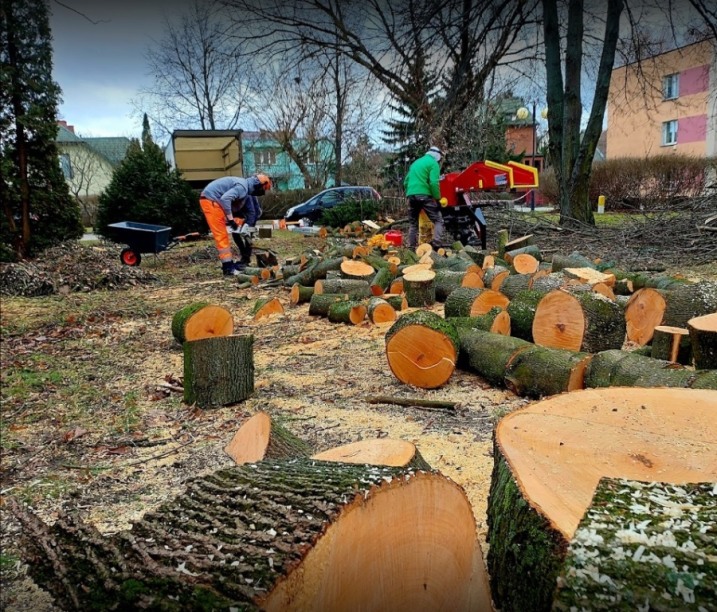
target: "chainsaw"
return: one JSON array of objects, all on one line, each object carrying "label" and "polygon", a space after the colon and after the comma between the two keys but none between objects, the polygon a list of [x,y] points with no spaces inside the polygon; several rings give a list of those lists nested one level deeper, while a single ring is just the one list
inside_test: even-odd
[{"label": "chainsaw", "polygon": [[459,241],[465,246],[469,245],[486,249],[487,241],[487,226],[485,217],[479,204],[471,200],[471,194],[489,191],[512,191],[520,189],[538,188],[538,172],[536,168],[513,161],[503,164],[486,160],[481,162],[474,162],[462,171],[451,172],[441,176],[439,184],[440,188],[442,212],[445,227],[444,236],[452,236],[453,240]]}]

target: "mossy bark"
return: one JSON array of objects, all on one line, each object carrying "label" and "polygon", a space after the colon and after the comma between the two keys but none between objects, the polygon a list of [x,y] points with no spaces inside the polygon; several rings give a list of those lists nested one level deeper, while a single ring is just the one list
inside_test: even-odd
[{"label": "mossy bark", "polygon": [[208,302],[198,302],[186,306],[175,313],[172,320],[171,328],[173,336],[181,345],[186,341],[185,328],[187,322],[191,317],[209,304]]},{"label": "mossy bark", "polygon": [[253,347],[254,339],[252,335],[230,336],[207,338],[184,343],[184,401],[188,404],[195,404],[201,408],[227,405],[239,402],[251,396],[254,391],[254,370]]},{"label": "mossy bark", "polygon": [[613,370],[619,366],[619,362],[628,357],[632,353],[619,349],[611,349],[613,350],[602,351],[594,355],[586,369],[585,378],[585,386],[591,388],[599,388],[613,386],[612,381],[612,376]]},{"label": "mossy bark", "polygon": [[520,351],[533,346],[532,344],[520,339],[469,328],[456,328],[460,341],[460,348],[458,366],[462,368],[476,373],[493,386],[504,386],[507,366],[511,359]]},{"label": "mossy bark", "polygon": [[517,353],[507,366],[504,379],[507,387],[518,395],[533,398],[539,398],[583,388],[584,384],[583,370],[591,356],[587,353],[535,346]]},{"label": "mossy bark", "polygon": [[455,290],[461,287],[462,282],[465,277],[465,271],[457,270],[442,269],[440,270],[436,270],[436,275],[434,280],[435,286],[435,297],[436,301],[441,303],[445,302],[449,294]]},{"label": "mossy bark", "polygon": [[313,316],[319,316],[326,317],[331,305],[337,302],[350,300],[348,294],[344,294],[324,293],[320,294],[314,293],[310,298],[308,315]]},{"label": "mossy bark", "polygon": [[436,300],[435,278],[420,280],[414,280],[404,277],[403,283],[405,296],[409,306],[418,308],[425,307],[429,307],[435,304]]},{"label": "mossy bark", "polygon": [[594,269],[597,268],[595,264],[580,253],[574,252],[568,255],[554,254],[551,261],[551,272],[557,272],[562,270],[565,268],[581,268],[586,267]]},{"label": "mossy bark", "polygon": [[690,349],[694,359],[695,368],[700,370],[717,369],[717,331],[712,331],[697,329],[689,325],[689,332]]},{"label": "mossy bark", "polygon": [[356,325],[365,319],[367,311],[366,305],[361,302],[353,300],[347,301],[339,301],[331,304],[328,309],[327,318],[330,322]]},{"label": "mossy bark", "polygon": [[291,293],[291,297],[290,302],[294,305],[298,305],[304,303],[309,302],[314,293],[315,290],[313,286],[304,286],[296,283],[292,286]]},{"label": "mossy bark", "polygon": [[616,386],[639,387],[685,387],[690,386],[695,373],[669,361],[655,359],[651,357],[620,350],[610,350],[601,352],[595,355],[586,369],[585,386],[592,388]]},{"label": "mossy bark", "polygon": [[621,348],[625,340],[626,332],[626,325],[624,309],[621,305],[597,293],[591,292],[574,294],[582,308],[585,318],[585,328],[580,350],[585,352],[596,353],[600,351]]},{"label": "mossy bark", "polygon": [[717,572],[714,531],[717,513],[714,497],[714,482],[676,485],[656,482],[649,483],[603,477],[599,483],[592,501],[571,541],[563,567],[560,572],[553,610],[635,610],[642,609],[672,611],[717,609]]},{"label": "mossy bark", "polygon": [[545,276],[534,279],[531,284],[531,289],[539,291],[543,293],[547,293],[553,290],[564,287],[566,285],[568,278],[560,271],[556,272],[553,272]]},{"label": "mossy bark", "polygon": [[529,289],[530,283],[532,278],[532,274],[512,274],[506,278],[501,285],[500,290],[503,293],[512,300],[518,293]]},{"label": "mossy bark", "polygon": [[392,336],[406,327],[416,325],[426,327],[442,334],[451,342],[457,354],[460,347],[459,335],[455,327],[450,321],[431,311],[427,310],[418,310],[401,315],[391,326],[387,331],[385,337],[385,342],[388,343]]},{"label": "mossy bark", "polygon": [[388,296],[384,295],[383,297],[396,311],[400,311],[405,310],[408,306],[405,295],[402,294],[398,295],[394,295]]},{"label": "mossy bark", "polygon": [[[321,293],[348,294],[352,299],[361,299],[372,295],[370,288],[369,282],[365,280],[336,278],[337,279],[320,279]],[[315,290],[318,289],[315,285]]]},{"label": "mossy bark", "polygon": [[446,320],[450,321],[456,328],[475,329],[490,332],[496,318],[503,310],[496,306],[487,313],[483,315],[460,317],[447,317]]},{"label": "mossy bark", "polygon": [[[690,365],[692,361],[692,349],[689,334],[680,335],[665,331],[656,328],[653,333],[650,351],[650,356],[655,359],[668,360],[684,365]],[[677,341],[677,352],[675,360],[671,359],[673,351],[673,345]]]},{"label": "mossy bark", "polygon": [[275,419],[271,418],[269,439],[264,456],[264,460],[277,460],[301,458],[309,458],[315,451],[309,443],[300,438]]},{"label": "mossy bark", "polygon": [[666,325],[687,328],[690,319],[717,311],[717,283],[711,282],[702,282],[678,286],[670,290],[666,296],[666,304],[664,319]]},{"label": "mossy bark", "polygon": [[471,316],[471,312],[474,300],[485,290],[480,288],[460,287],[450,293],[445,300],[444,313],[446,318],[457,317],[467,317]]},{"label": "mossy bark", "polygon": [[544,292],[530,289],[516,294],[511,300],[507,308],[507,311],[511,319],[511,335],[529,342],[533,342],[533,338],[532,327],[537,307],[541,299],[546,295]]},{"label": "mossy bark", "polygon": [[386,292],[391,282],[395,277],[388,266],[378,268],[370,284],[371,291],[375,295],[380,295]]},{"label": "mossy bark", "polygon": [[699,370],[694,373],[694,379],[690,384],[690,388],[699,389],[706,389],[717,390],[717,368],[712,370]]},{"label": "mossy bark", "polygon": [[551,526],[545,517],[535,510],[521,492],[507,463],[494,437],[494,463],[489,494],[487,516],[489,550],[487,559],[492,595],[497,609],[507,612],[540,612],[550,610],[558,574],[567,551],[567,543],[563,535]]}]

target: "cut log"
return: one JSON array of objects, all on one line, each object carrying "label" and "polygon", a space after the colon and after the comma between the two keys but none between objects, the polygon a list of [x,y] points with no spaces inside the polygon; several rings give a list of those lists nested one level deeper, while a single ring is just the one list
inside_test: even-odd
[{"label": "cut log", "polygon": [[497,307],[492,309],[487,314],[468,317],[450,317],[446,319],[452,323],[456,328],[463,327],[461,328],[477,329],[503,335],[511,335],[511,321],[510,317],[506,311]]},{"label": "cut log", "polygon": [[512,274],[503,280],[499,291],[505,295],[505,296],[512,300],[518,293],[529,289],[532,276],[532,274]]},{"label": "cut log", "polygon": [[545,293],[558,289],[566,287],[568,284],[569,279],[561,271],[559,272],[544,274],[535,274],[528,288]]},{"label": "cut log", "polygon": [[331,304],[328,309],[327,318],[331,323],[339,323],[353,325],[358,325],[366,319],[367,312],[367,308],[365,304],[361,302],[351,300],[349,301],[339,301]]},{"label": "cut log", "polygon": [[540,301],[545,297],[546,293],[531,289],[517,293],[511,300],[506,310],[510,317],[511,325],[511,335],[531,343],[533,342],[533,334],[532,332],[536,309]]},{"label": "cut log", "polygon": [[691,365],[692,361],[692,351],[688,329],[669,326],[655,326],[653,334],[650,355],[655,359],[665,360],[678,363],[684,365]]},{"label": "cut log", "polygon": [[479,250],[472,246],[467,245],[460,251],[463,255],[468,257],[476,264],[482,268],[485,257],[490,254],[485,250]]},{"label": "cut log", "polygon": [[309,302],[314,293],[315,290],[313,286],[309,287],[303,286],[297,283],[292,286],[290,293],[290,305],[298,305],[304,303]]},{"label": "cut log", "polygon": [[500,292],[489,289],[462,287],[453,291],[447,298],[444,307],[444,312],[446,317],[471,317],[485,314],[496,307],[506,309],[510,301],[505,295]]},{"label": "cut log", "polygon": [[674,363],[631,352],[612,350],[596,354],[586,370],[585,387],[614,387],[618,386],[633,387],[689,387],[694,379],[694,372]]},{"label": "cut log", "polygon": [[401,315],[386,333],[386,354],[391,371],[397,379],[404,383],[427,389],[440,387],[448,381],[455,369],[459,346],[458,334],[452,324],[433,312],[426,310],[419,310]]},{"label": "cut log", "polygon": [[513,258],[511,262],[511,273],[516,274],[532,274],[538,271],[539,265],[538,259],[527,253],[520,253]]},{"label": "cut log", "polygon": [[277,314],[284,314],[284,308],[279,299],[275,297],[273,298],[266,297],[264,298],[259,298],[254,305],[252,312],[254,321]]},{"label": "cut log", "polygon": [[651,288],[641,288],[630,297],[625,308],[625,312],[627,339],[641,346],[649,343],[652,339],[655,327],[663,324],[666,305],[666,299],[661,291]]},{"label": "cut log", "polygon": [[237,464],[253,463],[267,459],[268,460],[291,459],[299,457],[310,457],[313,451],[310,445],[296,436],[264,412],[258,412],[244,423],[223,450]]},{"label": "cut log", "polygon": [[12,510],[22,524],[25,543],[22,548],[34,576],[42,586],[53,594],[62,609],[243,610],[285,611],[336,610],[458,610],[489,609],[490,603],[482,577],[473,511],[464,491],[445,475],[409,469],[308,460],[285,462],[266,461],[232,468],[188,481],[184,494],[148,513],[129,530],[105,537],[75,516],[61,515],[51,528],[14,502]]},{"label": "cut log", "polygon": [[171,326],[172,334],[176,341],[181,344],[188,341],[220,336],[226,336],[233,333],[234,325],[233,317],[230,311],[223,307],[205,302],[197,302],[189,305],[176,312],[173,317]]},{"label": "cut log", "polygon": [[403,278],[397,278],[392,281],[388,289],[388,293],[395,294],[400,294],[404,293],[403,282]]},{"label": "cut log", "polygon": [[579,253],[574,252],[566,256],[558,254],[554,254],[551,261],[551,272],[557,272],[562,270],[565,268],[591,268],[595,269],[596,267],[594,263]]},{"label": "cut log", "polygon": [[265,267],[253,267],[247,266],[244,270],[244,274],[251,276],[257,276],[261,280],[265,281],[270,279],[272,275],[270,269]]},{"label": "cut log", "polygon": [[[456,289],[463,286],[463,281],[466,275],[465,271],[461,271],[446,269],[440,269],[435,271],[435,301],[443,303],[451,292]],[[481,284],[482,287],[482,279]]]},{"label": "cut log", "polygon": [[396,311],[386,300],[381,297],[373,297],[367,301],[367,314],[369,321],[377,325],[387,323],[394,323],[397,317]]},{"label": "cut log", "polygon": [[495,291],[500,291],[503,282],[507,279],[510,274],[510,270],[507,267],[497,264],[486,270],[483,278],[484,286]]},{"label": "cut log", "polygon": [[[554,396],[509,414],[500,421],[494,435],[494,464],[488,506],[488,566],[496,608],[507,611],[546,611],[551,609],[559,574],[570,542],[601,478],[608,477],[654,482],[686,483],[717,480],[717,420],[713,417],[717,392],[688,389],[662,389],[654,391],[642,389],[613,388],[577,391]],[[633,503],[644,505],[648,498],[633,498]],[[637,534],[631,546],[639,543]]]},{"label": "cut log", "polygon": [[[713,529],[715,522],[714,483],[672,484],[657,482],[650,483],[616,478],[602,478],[591,503],[570,543],[568,553],[559,576],[553,610],[595,610],[597,601],[605,609],[684,609],[705,610],[714,605],[717,592],[717,575],[704,572],[705,568],[716,563],[703,532]],[[690,541],[689,548],[682,545]]]},{"label": "cut log", "polygon": [[667,292],[665,315],[665,324],[678,327],[688,327],[688,321],[693,318],[717,312],[717,282],[705,282],[690,284],[685,284],[674,287]]},{"label": "cut log", "polygon": [[340,270],[342,264],[345,260],[343,256],[338,257],[306,259],[305,262],[306,267],[297,274],[290,277],[285,277],[284,282],[285,286],[292,286],[295,282],[305,286],[314,286],[317,281],[321,279],[325,279],[329,270]]},{"label": "cut log", "polygon": [[315,293],[320,294],[324,293],[343,294],[348,294],[351,298],[358,299],[372,296],[371,292],[369,282],[365,280],[347,279],[324,279],[318,280],[314,283]]},{"label": "cut log", "polygon": [[535,345],[592,353],[622,347],[624,342],[626,325],[623,308],[618,304],[594,292],[579,293],[574,295],[564,290],[560,289],[549,293],[537,304],[532,330]]},{"label": "cut log", "polygon": [[612,288],[606,284],[601,282],[599,282],[592,285],[592,290],[604,296],[613,301],[616,301],[615,294]]},{"label": "cut log", "polygon": [[499,229],[496,235],[498,257],[503,258],[506,250],[506,246],[509,241],[509,231],[506,229]]},{"label": "cut log", "polygon": [[246,399],[254,393],[254,369],[253,346],[254,339],[252,335],[231,335],[184,342],[184,401],[188,404],[195,404],[201,408],[206,408],[234,404]]},{"label": "cut log", "polygon": [[463,369],[476,373],[493,386],[500,387],[505,386],[505,373],[508,365],[518,352],[535,345],[516,338],[464,327],[457,327],[460,344],[460,355],[459,366]]},{"label": "cut log", "polygon": [[546,397],[560,393],[584,389],[584,382],[585,370],[591,359],[591,354],[558,349],[534,346],[518,352],[507,365],[504,378],[505,386],[518,395],[533,398],[539,398]]},{"label": "cut log", "polygon": [[369,281],[375,276],[376,272],[374,267],[360,260],[346,260],[341,263],[340,268],[342,276],[347,279],[353,279]]},{"label": "cut log", "polygon": [[313,455],[313,459],[324,461],[357,464],[364,464],[408,468],[427,471],[432,469],[422,456],[414,444],[407,441],[387,438],[363,440],[337,447]]},{"label": "cut log", "polygon": [[318,293],[314,293],[310,298],[308,314],[311,316],[318,316],[327,317],[330,306],[337,302],[344,301],[348,301],[350,298],[348,294]]},{"label": "cut log", "polygon": [[432,306],[436,302],[435,279],[436,273],[431,270],[418,270],[408,274],[404,273],[403,278],[403,285],[406,298],[409,307],[421,307]]},{"label": "cut log", "polygon": [[688,328],[695,368],[702,370],[709,369],[717,369],[717,312],[693,318],[688,321]]},{"label": "cut log", "polygon": [[387,292],[395,275],[389,267],[382,267],[377,269],[369,285],[371,292],[374,296],[380,296]]},{"label": "cut log", "polygon": [[614,274],[608,273],[603,273],[589,267],[582,267],[580,268],[565,268],[562,270],[563,274],[569,278],[575,279],[583,283],[594,285],[598,283],[603,283],[610,287],[614,286],[616,281]]},{"label": "cut log", "polygon": [[466,272],[460,285],[464,287],[480,288],[484,288],[483,276],[483,272],[479,268],[480,272],[470,270]]},{"label": "cut log", "polygon": [[397,295],[395,294],[385,294],[381,297],[398,312],[408,309],[408,304],[404,294],[402,293]]}]

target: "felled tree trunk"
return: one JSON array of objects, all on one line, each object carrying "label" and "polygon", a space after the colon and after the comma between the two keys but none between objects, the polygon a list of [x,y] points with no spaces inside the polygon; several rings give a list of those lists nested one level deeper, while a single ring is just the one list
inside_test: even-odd
[{"label": "felled tree trunk", "polygon": [[484,286],[495,291],[500,291],[502,284],[510,275],[510,271],[508,267],[497,264],[486,270],[483,278]]},{"label": "felled tree trunk", "polygon": [[229,336],[206,338],[184,343],[184,401],[188,404],[195,404],[201,408],[206,408],[227,405],[239,402],[251,396],[254,391],[254,372],[253,343],[254,339],[252,335],[234,335]]},{"label": "felled tree trunk", "polygon": [[230,311],[223,307],[205,302],[197,302],[189,305],[176,312],[173,318],[171,326],[173,336],[178,343],[205,338],[229,335],[233,333],[234,326],[233,317]]},{"label": "felled tree trunk", "polygon": [[447,298],[444,307],[444,312],[446,317],[471,317],[485,314],[496,307],[506,309],[510,301],[505,295],[500,292],[489,289],[474,288],[468,287],[462,287],[453,291]]},{"label": "felled tree trunk", "polygon": [[621,306],[599,294],[592,292],[572,294],[564,290],[556,290],[547,294],[537,305],[532,330],[533,337],[536,344],[547,347],[594,353],[599,351],[622,347],[625,337],[625,323],[624,312]]},{"label": "felled tree trunk", "polygon": [[625,351],[607,351],[596,355],[589,365],[586,372],[585,383],[587,387],[608,387],[622,386],[631,387],[635,386],[654,387],[658,386],[673,387],[689,387],[694,377],[694,373],[675,363]]},{"label": "felled tree trunk", "polygon": [[295,275],[285,278],[284,284],[291,287],[295,282],[305,286],[310,286],[315,285],[316,281],[326,278],[327,272],[331,270],[340,270],[340,267],[344,260],[344,257],[330,257],[332,258],[316,259],[310,262],[302,271]]},{"label": "felled tree trunk", "polygon": [[320,316],[324,317],[328,316],[328,312],[331,305],[340,301],[349,301],[349,294],[319,293],[314,293],[310,298],[308,314],[311,316]]},{"label": "felled tree trunk", "polygon": [[574,252],[568,255],[554,254],[551,261],[551,272],[557,272],[562,270],[565,268],[596,268],[595,264],[584,256],[576,252]]},{"label": "felled tree trunk", "polygon": [[455,369],[459,346],[458,334],[451,323],[433,312],[426,310],[418,310],[402,315],[387,331],[385,337],[387,359],[392,372],[401,382],[423,388],[436,388],[446,384]]},{"label": "felled tree trunk", "polygon": [[462,282],[466,275],[466,272],[454,270],[443,269],[436,271],[434,285],[435,283],[435,300],[441,303],[445,302],[449,294],[456,289],[462,286]]},{"label": "felled tree trunk", "polygon": [[399,294],[385,294],[381,297],[395,309],[393,310],[400,311],[408,309],[408,304],[404,294],[403,293]]},{"label": "felled tree trunk", "polygon": [[688,327],[695,367],[698,369],[717,369],[717,311],[715,313],[693,318],[688,321]]},{"label": "felled tree trunk", "polygon": [[505,373],[509,363],[519,351],[526,349],[534,345],[521,339],[463,327],[458,327],[457,331],[460,343],[460,367],[476,373],[493,386],[505,386]]},{"label": "felled tree trunk", "polygon": [[544,292],[535,290],[528,290],[517,293],[511,300],[507,307],[507,312],[510,317],[511,323],[511,335],[529,342],[533,342],[533,335],[532,328],[536,310],[539,303],[546,294]]},{"label": "felled tree trunk", "polygon": [[[658,481],[678,484],[717,480],[717,421],[714,417],[715,392],[690,389],[664,389],[656,390],[618,388],[580,391],[557,395],[511,413],[500,421],[494,435],[494,464],[488,506],[488,566],[496,608],[507,611],[546,611],[552,608],[557,582],[570,542],[601,478],[609,476],[649,482]],[[640,587],[640,577],[631,572],[624,576],[628,582],[624,590]],[[624,518],[637,524],[641,512],[632,508]],[[650,554],[653,545],[645,543],[645,554]],[[662,558],[660,546],[654,550]],[[639,505],[642,499],[633,499]]]},{"label": "felled tree trunk", "polygon": [[[709,539],[704,537],[704,532],[713,528],[715,521],[714,482],[676,485],[658,482],[649,483],[615,478],[602,478],[599,483],[595,495],[570,543],[570,548],[560,573],[553,608],[560,610],[590,610],[596,608],[596,602],[601,602],[604,609],[627,609],[708,609],[714,605],[717,592],[717,574],[703,570],[715,562]],[[689,508],[689,520],[679,520],[675,513],[685,516],[683,509]],[[655,541],[654,552],[644,544]],[[687,542],[693,543],[689,549],[682,544]]]},{"label": "felled tree trunk", "polygon": [[367,439],[333,448],[313,455],[313,459],[325,461],[356,464],[365,464],[407,468],[418,470],[431,471],[431,467],[422,456],[414,444],[407,441],[387,438]]},{"label": "felled tree trunk", "polygon": [[298,305],[304,303],[309,302],[314,292],[314,286],[303,286],[297,283],[292,286],[290,293],[290,304],[294,305]]},{"label": "felled tree trunk", "polygon": [[511,336],[511,322],[510,317],[506,311],[497,307],[482,315],[478,315],[474,317],[449,317],[445,320],[449,321],[457,328],[477,329],[507,336]]},{"label": "felled tree trunk", "polygon": [[367,312],[367,308],[364,303],[350,300],[348,301],[339,301],[331,304],[328,309],[327,318],[330,322],[354,325],[358,325],[366,319]]},{"label": "felled tree trunk", "polygon": [[534,346],[518,352],[507,365],[504,377],[506,387],[518,395],[533,398],[541,398],[565,392],[583,389],[585,370],[592,357],[590,354],[566,350]]},{"label": "felled tree trunk", "polygon": [[523,291],[529,290],[532,278],[532,274],[511,274],[501,283],[500,292],[502,293],[511,300],[519,293]]},{"label": "felled tree trunk", "polygon": [[407,302],[410,307],[419,307],[432,306],[436,301],[435,276],[437,275],[431,270],[421,270],[403,275],[403,287]]},{"label": "felled tree trunk", "polygon": [[371,293],[375,296],[383,295],[389,287],[392,281],[396,277],[389,267],[379,267],[375,273],[370,283],[370,287]]},{"label": "felled tree trunk", "polygon": [[651,346],[651,357],[655,359],[665,360],[675,362],[684,365],[690,365],[692,361],[692,351],[688,329],[669,326],[656,326],[653,332],[653,336]]},{"label": "felled tree trunk", "polygon": [[314,284],[315,294],[329,293],[338,294],[348,294],[351,298],[358,299],[372,296],[369,283],[365,280],[349,279],[337,278],[339,279],[323,279],[317,280]]},{"label": "felled tree trunk", "polygon": [[678,327],[686,327],[690,319],[712,313],[717,312],[717,282],[700,282],[699,283],[679,285],[673,288],[668,292],[665,313],[665,324]]},{"label": "felled tree trunk", "polygon": [[408,469],[307,460],[279,462],[267,461],[234,467],[189,481],[183,494],[150,513],[126,531],[106,537],[73,517],[61,516],[51,528],[14,503],[11,507],[22,523],[25,542],[23,552],[37,581],[66,609],[242,610],[295,611],[355,609],[422,609],[471,610],[485,603],[487,592],[477,593],[476,530],[472,509],[463,490],[442,474]]},{"label": "felled tree trunk", "polygon": [[300,457],[309,457],[313,452],[311,446],[306,442],[302,440],[264,412],[259,412],[245,421],[224,449],[224,452],[238,464],[252,463],[266,459],[271,460],[288,459]]}]

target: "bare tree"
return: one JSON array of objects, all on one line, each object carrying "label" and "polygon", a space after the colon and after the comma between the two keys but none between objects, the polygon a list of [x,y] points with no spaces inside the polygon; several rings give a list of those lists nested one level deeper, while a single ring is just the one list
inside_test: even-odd
[{"label": "bare tree", "polygon": [[149,48],[145,55],[154,83],[152,87],[144,89],[135,105],[140,112],[148,112],[156,128],[170,134],[178,125],[184,128],[198,127],[202,129],[233,129],[238,123],[247,84],[241,79],[240,46],[217,6],[210,2],[195,0],[188,11],[176,22],[165,19],[165,36]]},{"label": "bare tree", "polygon": [[97,154],[91,151],[85,145],[77,145],[71,149],[71,176],[66,179],[71,194],[77,202],[90,225],[94,226],[96,215],[96,201],[92,201],[91,195],[91,188],[95,185],[103,170],[102,163]]}]

